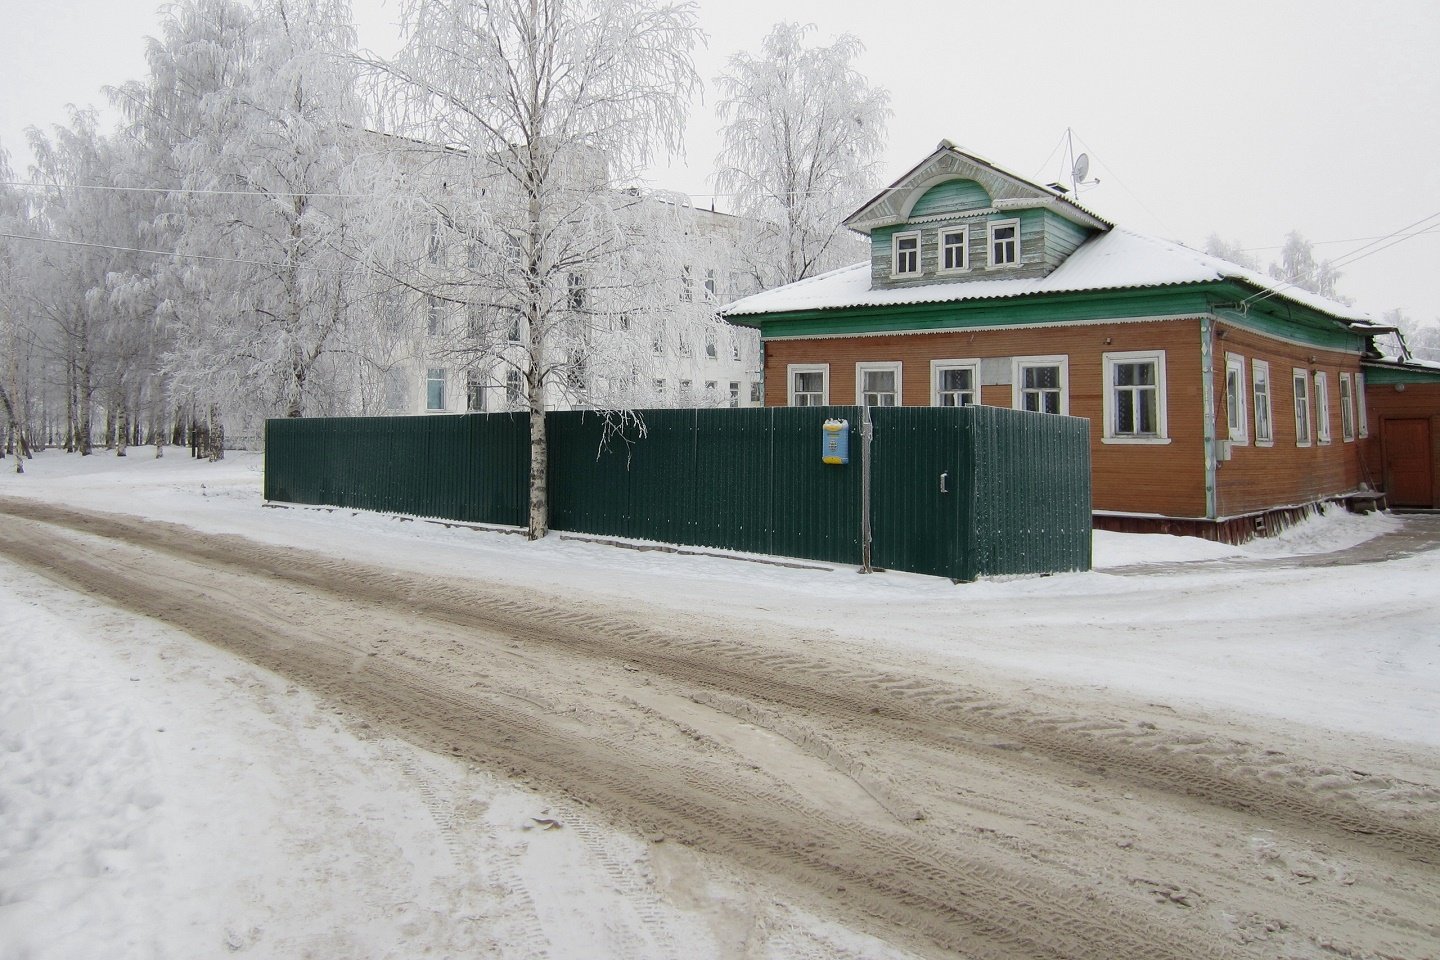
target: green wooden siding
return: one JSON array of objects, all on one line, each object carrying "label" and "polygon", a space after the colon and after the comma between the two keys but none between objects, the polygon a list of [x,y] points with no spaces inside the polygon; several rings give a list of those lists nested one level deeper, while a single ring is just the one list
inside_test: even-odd
[{"label": "green wooden siding", "polygon": [[1430,369],[1414,368],[1402,369],[1387,367],[1364,365],[1363,371],[1367,385],[1407,383],[1440,383],[1440,369]]},{"label": "green wooden siding", "polygon": [[[605,420],[594,412],[558,412],[547,415],[551,526],[563,530],[853,564],[861,563],[862,459],[859,408],[852,407],[642,411],[644,434],[607,435]],[[1088,569],[1090,537],[1089,421],[986,407],[875,409],[871,497],[874,565],[971,581],[979,576]],[[337,506],[514,526],[526,523],[528,418],[515,414],[453,416],[271,420],[266,427],[265,495],[269,500]],[[850,421],[850,464],[830,466],[821,461],[822,424],[828,417]]]},{"label": "green wooden siding", "polygon": [[918,218],[942,213],[961,212],[988,208],[992,202],[991,197],[980,184],[973,180],[959,179],[944,182],[931,188],[915,203],[910,212],[910,218]]}]

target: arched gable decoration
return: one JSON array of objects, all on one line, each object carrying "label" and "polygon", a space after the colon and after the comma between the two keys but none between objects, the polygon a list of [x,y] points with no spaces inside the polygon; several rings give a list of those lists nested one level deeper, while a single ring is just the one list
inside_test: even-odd
[{"label": "arched gable decoration", "polygon": [[982,185],[972,179],[952,177],[945,178],[932,186],[922,186],[913,191],[906,205],[901,208],[902,215],[908,219],[916,219],[933,215],[964,212],[987,209],[992,205],[992,198]]}]

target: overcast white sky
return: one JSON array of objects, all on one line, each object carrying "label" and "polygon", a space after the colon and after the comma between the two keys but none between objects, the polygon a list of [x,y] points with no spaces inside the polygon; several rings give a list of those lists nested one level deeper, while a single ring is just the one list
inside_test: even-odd
[{"label": "overcast white sky", "polygon": [[[1440,11],[1434,0],[1386,0],[1384,4],[1220,0],[1195,5],[1133,0],[1077,2],[886,4],[848,0],[702,0],[700,17],[711,41],[697,64],[708,82],[736,49],[755,49],[774,20],[813,22],[822,41],[848,31],[866,42],[862,71],[891,92],[894,108],[882,187],[925,157],[943,137],[1023,176],[1047,183],[1064,173],[1055,146],[1072,127],[1101,182],[1081,194],[1081,202],[1118,223],[1201,246],[1212,231],[1253,248],[1276,248],[1294,228],[1316,243],[1317,255],[1340,261],[1370,241],[1440,212]],[[0,0],[0,143],[24,169],[23,129],[63,121],[66,103],[104,104],[99,88],[143,75],[144,37],[157,32],[155,0]],[[1400,306],[1414,319],[1440,319],[1440,215],[1424,234],[1341,267],[1340,290],[1375,314]],[[691,193],[708,206],[709,174],[718,143],[709,93],[692,115],[687,161],[654,171],[653,185]],[[399,0],[354,0],[362,44],[391,53]],[[1263,262],[1278,255],[1278,249],[1257,249]]]}]

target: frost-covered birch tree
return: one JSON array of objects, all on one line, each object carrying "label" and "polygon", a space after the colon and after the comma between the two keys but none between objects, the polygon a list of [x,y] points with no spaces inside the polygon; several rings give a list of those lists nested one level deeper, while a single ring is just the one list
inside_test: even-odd
[{"label": "frost-covered birch tree", "polygon": [[412,164],[426,167],[445,189],[410,207],[411,221],[420,223],[427,266],[413,286],[431,300],[428,309],[473,312],[475,340],[502,338],[515,349],[494,354],[511,360],[529,415],[531,431],[529,536],[536,540],[548,532],[546,413],[551,393],[563,390],[587,355],[580,348],[617,334],[611,327],[644,297],[639,280],[622,272],[628,250],[624,208],[633,204],[621,190],[659,149],[678,149],[690,97],[699,85],[691,54],[701,36],[693,3],[661,4],[646,0],[408,0],[401,15],[407,43],[395,61],[367,60],[386,130],[431,145],[413,153]]},{"label": "frost-covered birch tree", "polygon": [[761,225],[751,268],[762,289],[791,282],[861,259],[865,253],[839,224],[874,191],[889,112],[889,93],[871,86],[853,65],[864,46],[855,36],[844,34],[828,46],[805,46],[805,38],[815,27],[780,22],[765,39],[758,54],[736,53],[717,82],[722,98],[716,107],[724,124],[715,180],[719,194],[729,194],[732,211]]},{"label": "frost-covered birch tree", "polygon": [[[347,55],[353,44],[348,7],[342,0],[262,0],[252,5],[229,0],[187,0],[166,9],[161,35],[149,48],[150,78],[118,90],[157,182],[172,187],[158,215],[179,255],[162,276],[158,310],[172,333],[166,361],[175,398],[215,433],[227,415],[251,425],[266,415],[337,412],[335,363],[355,311],[354,259],[343,254],[348,208],[343,191],[354,155],[360,112]],[[212,443],[212,457],[224,448]]]}]

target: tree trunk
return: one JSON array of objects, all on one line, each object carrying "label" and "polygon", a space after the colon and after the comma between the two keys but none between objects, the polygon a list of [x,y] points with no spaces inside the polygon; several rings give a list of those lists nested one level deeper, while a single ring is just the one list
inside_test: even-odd
[{"label": "tree trunk", "polygon": [[544,538],[548,532],[548,440],[546,429],[545,404],[540,394],[544,389],[534,363],[529,378],[532,382],[528,384],[530,407],[529,417],[531,430],[530,447],[529,501],[529,519],[528,538],[533,541]]},{"label": "tree trunk", "polygon": [[129,426],[127,418],[127,405],[125,399],[122,395],[117,405],[116,414],[116,457],[127,457],[127,446],[129,438]]},{"label": "tree trunk", "polygon": [[24,473],[24,460],[31,455],[26,438],[24,429],[17,416],[9,394],[4,385],[0,383],[0,404],[11,432],[16,462],[16,471],[19,475]]},{"label": "tree trunk", "polygon": [[224,459],[225,447],[225,440],[223,423],[216,406],[212,404],[209,410],[206,433],[207,437],[207,451],[208,459],[213,463]]}]

